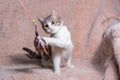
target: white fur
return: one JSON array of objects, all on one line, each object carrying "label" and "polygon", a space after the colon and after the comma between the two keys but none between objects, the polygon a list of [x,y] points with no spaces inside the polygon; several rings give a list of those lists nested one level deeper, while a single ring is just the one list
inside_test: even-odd
[{"label": "white fur", "polygon": [[[56,75],[57,73],[57,75],[61,73],[60,69],[61,59],[63,57],[65,58],[63,59],[67,62],[66,63],[65,65],[70,68],[70,67],[74,67],[73,66],[71,63],[71,57],[73,46],[71,39],[71,35],[66,26],[62,25],[58,27],[59,26],[56,26],[60,29],[54,29],[58,31],[55,31],[53,30],[54,35],[50,36],[52,37],[41,37],[48,43],[46,44],[50,44],[52,47],[52,58],[54,69]],[[57,33],[54,33],[55,32]]]}]

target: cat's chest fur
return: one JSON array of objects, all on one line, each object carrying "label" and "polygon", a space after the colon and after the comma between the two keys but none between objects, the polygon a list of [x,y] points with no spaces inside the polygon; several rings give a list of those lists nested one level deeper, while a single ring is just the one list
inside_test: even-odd
[{"label": "cat's chest fur", "polygon": [[[59,39],[57,40],[61,42],[59,43],[58,44],[62,46],[62,45],[66,45],[63,47],[61,47],[55,46],[53,44],[52,49],[53,51],[51,52],[55,53],[59,53],[63,54],[66,53],[67,50],[68,52],[69,46],[72,46],[71,37],[70,33],[66,26],[62,26],[60,30],[56,33],[51,36],[51,38]],[[54,41],[54,40],[53,39],[53,41]]]},{"label": "cat's chest fur", "polygon": [[61,43],[63,41],[67,41],[71,40],[70,32],[68,30],[66,26],[62,26],[60,29],[59,31],[58,29],[58,32],[50,36],[51,38],[55,38],[61,40]]}]

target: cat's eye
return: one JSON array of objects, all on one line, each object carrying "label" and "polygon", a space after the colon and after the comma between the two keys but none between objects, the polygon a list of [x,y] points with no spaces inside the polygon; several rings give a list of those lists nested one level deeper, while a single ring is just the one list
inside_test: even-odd
[{"label": "cat's eye", "polygon": [[47,23],[45,26],[46,27],[48,27]]},{"label": "cat's eye", "polygon": [[53,20],[52,23],[53,24],[54,24]]}]

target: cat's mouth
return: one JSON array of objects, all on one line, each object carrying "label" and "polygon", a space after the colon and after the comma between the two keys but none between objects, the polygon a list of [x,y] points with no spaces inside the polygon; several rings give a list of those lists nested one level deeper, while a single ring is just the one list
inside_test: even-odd
[{"label": "cat's mouth", "polygon": [[54,31],[55,30],[50,30],[50,33],[53,33]]},{"label": "cat's mouth", "polygon": [[49,34],[53,33],[53,30],[48,30],[45,32]]}]

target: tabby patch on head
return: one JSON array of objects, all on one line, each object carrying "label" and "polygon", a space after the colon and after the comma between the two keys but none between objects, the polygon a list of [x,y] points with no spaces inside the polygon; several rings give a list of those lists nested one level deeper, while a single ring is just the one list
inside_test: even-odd
[{"label": "tabby patch on head", "polygon": [[62,27],[63,21],[61,18],[62,17],[57,16],[57,13],[53,10],[52,14],[44,18],[38,18],[38,19],[42,25],[43,30],[47,33],[52,35],[53,34],[57,33],[60,29]]}]

